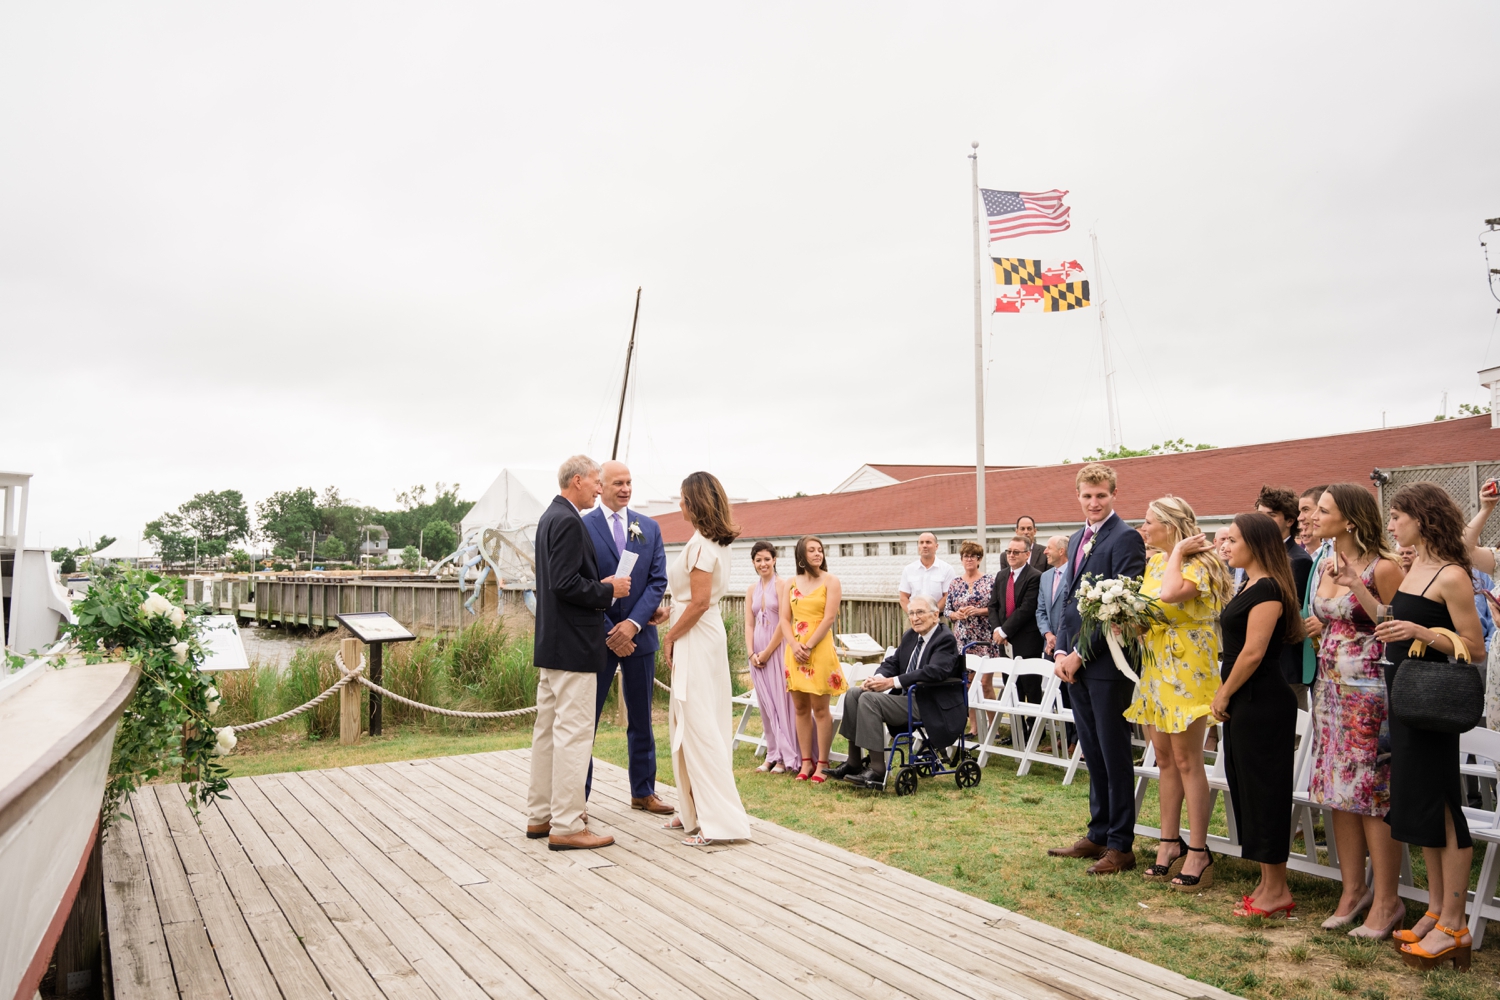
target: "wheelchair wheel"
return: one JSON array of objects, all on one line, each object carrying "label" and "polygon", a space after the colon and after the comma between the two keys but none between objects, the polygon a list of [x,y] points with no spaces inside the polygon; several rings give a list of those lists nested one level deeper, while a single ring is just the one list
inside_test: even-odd
[{"label": "wheelchair wheel", "polygon": [[903,767],[897,775],[895,782],[895,791],[898,796],[910,795],[916,790],[918,783],[918,773],[915,767]]},{"label": "wheelchair wheel", "polygon": [[982,770],[976,760],[966,758],[959,763],[955,773],[955,779],[959,788],[970,788],[978,785],[982,777]]},{"label": "wheelchair wheel", "polygon": [[921,778],[930,778],[934,776],[937,765],[929,761],[924,761],[916,765],[917,772]]}]

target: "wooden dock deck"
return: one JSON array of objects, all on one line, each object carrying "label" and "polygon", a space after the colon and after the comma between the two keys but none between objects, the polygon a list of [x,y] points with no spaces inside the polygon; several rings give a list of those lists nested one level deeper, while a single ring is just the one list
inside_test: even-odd
[{"label": "wooden dock deck", "polygon": [[135,823],[123,822],[110,833],[103,856],[114,993],[121,1000],[396,998],[695,998],[859,1000],[908,997],[938,1000],[1179,1000],[1230,994],[1009,911],[768,822],[752,819],[755,841],[696,850],[660,827],[659,819],[629,808],[625,771],[597,761],[591,812],[595,827],[615,834],[616,845],[597,852],[553,852],[524,837],[522,815],[529,751],[523,750],[234,779],[231,799],[203,809],[201,826],[191,818],[181,785],[148,786],[131,800]]}]

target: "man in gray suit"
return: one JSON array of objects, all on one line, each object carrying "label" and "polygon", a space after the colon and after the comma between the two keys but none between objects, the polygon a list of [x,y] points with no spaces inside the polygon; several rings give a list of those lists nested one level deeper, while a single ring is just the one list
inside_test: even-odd
[{"label": "man in gray suit", "polygon": [[1062,614],[1068,591],[1067,536],[1055,535],[1048,539],[1044,551],[1048,568],[1042,573],[1036,616],[1038,626],[1045,640],[1044,656],[1050,658],[1056,648],[1056,634],[1060,629]]},{"label": "man in gray suit", "polygon": [[[1060,631],[1063,612],[1069,589],[1069,568],[1067,558],[1068,536],[1056,535],[1049,538],[1043,551],[1048,568],[1042,573],[1036,615],[1038,626],[1044,638],[1043,656],[1050,660],[1056,651],[1057,637],[1056,632]],[[1069,722],[1064,730],[1070,756],[1076,739],[1075,725]],[[1063,684],[1062,699],[1065,707],[1071,708],[1070,685]]]}]

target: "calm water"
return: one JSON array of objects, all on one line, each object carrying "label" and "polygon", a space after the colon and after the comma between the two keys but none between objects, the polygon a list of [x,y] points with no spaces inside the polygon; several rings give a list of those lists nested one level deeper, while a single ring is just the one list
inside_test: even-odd
[{"label": "calm water", "polygon": [[279,628],[252,625],[240,627],[240,634],[250,664],[276,668],[278,671],[286,669],[295,651],[310,644],[311,638],[302,632],[295,633]]}]

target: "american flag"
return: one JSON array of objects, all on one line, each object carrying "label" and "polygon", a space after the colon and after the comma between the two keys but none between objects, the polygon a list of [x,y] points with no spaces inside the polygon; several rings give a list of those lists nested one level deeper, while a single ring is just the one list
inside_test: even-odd
[{"label": "american flag", "polygon": [[1026,235],[1064,232],[1070,227],[1070,208],[1062,203],[1062,199],[1069,192],[1055,189],[1044,192],[1021,192],[981,189],[990,228],[990,241],[1008,239]]}]

